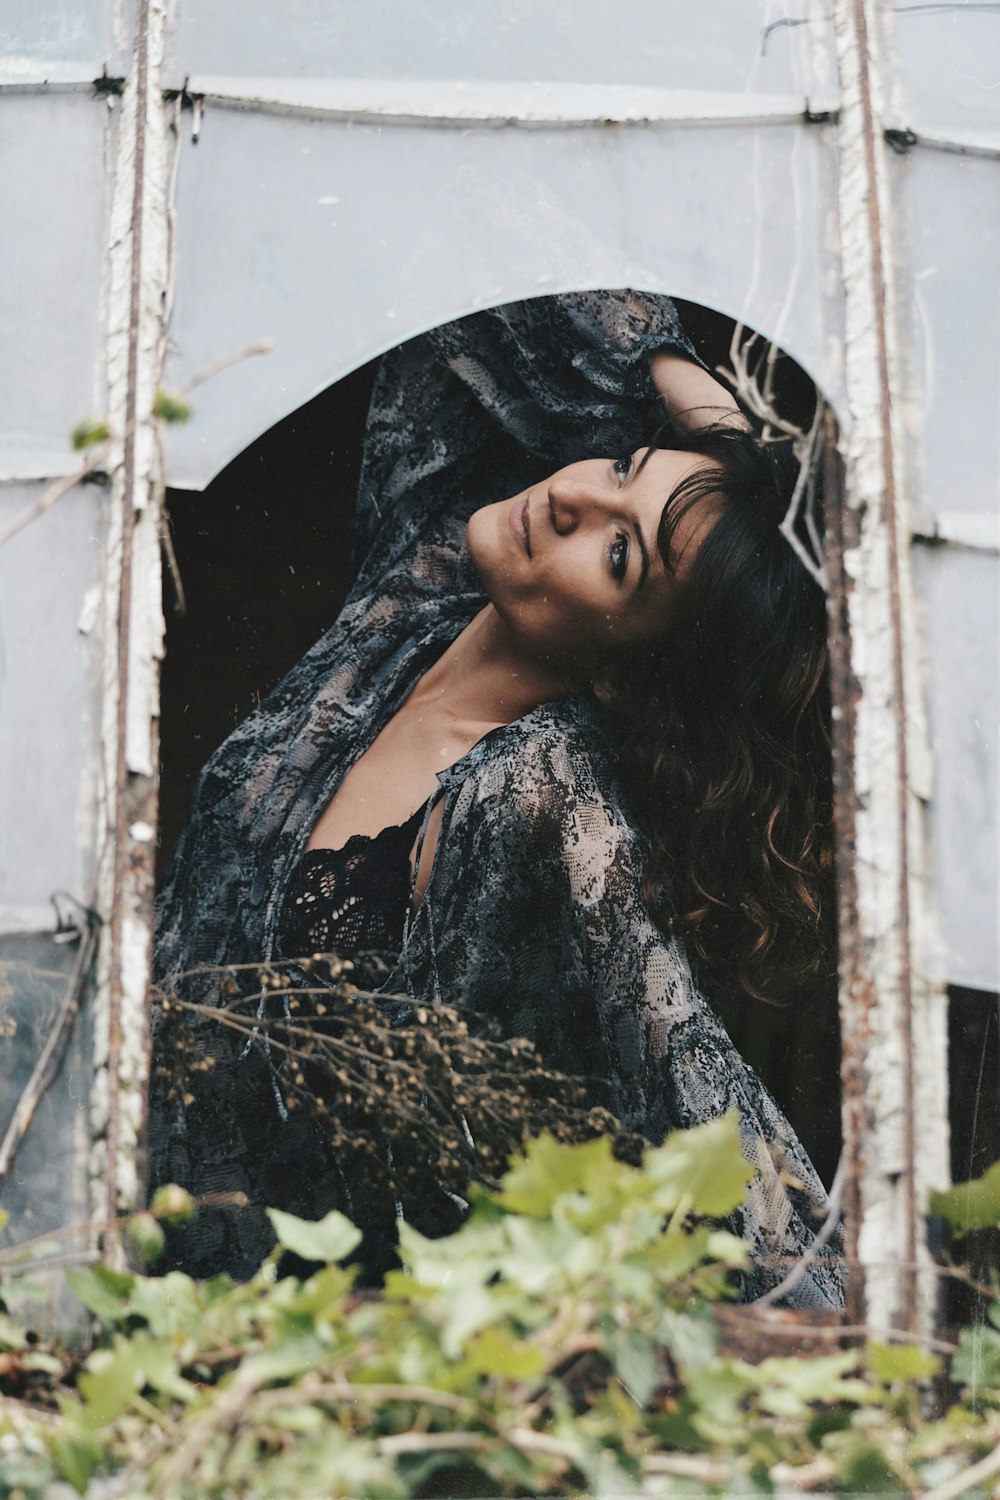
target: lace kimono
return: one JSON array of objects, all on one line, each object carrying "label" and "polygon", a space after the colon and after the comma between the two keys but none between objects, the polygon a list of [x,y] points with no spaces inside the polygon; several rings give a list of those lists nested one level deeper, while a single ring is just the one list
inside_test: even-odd
[{"label": "lace kimono", "polygon": [[[412,341],[384,357],[373,395],[359,494],[355,580],[337,623],[208,761],[160,899],[155,966],[159,981],[196,966],[252,962],[271,955],[286,884],[321,811],[346,774],[425,671],[485,603],[463,539],[469,513],[578,458],[621,454],[648,440],[660,413],[648,372],[648,354],[668,344],[691,353],[668,299],[622,291],[545,298],[480,313]],[[737,1052],[692,977],[684,949],[653,926],[641,899],[644,841],[624,812],[611,754],[592,704],[567,697],[492,732],[442,774],[424,815],[443,799],[443,821],[426,893],[407,923],[402,951],[384,989],[494,1018],[506,1036],[529,1036],[551,1067],[601,1081],[594,1098],[651,1140],[738,1108],[746,1151],[759,1170],[737,1227],[758,1256],[797,1256],[809,1244],[826,1210],[822,1186],[785,1118]],[[213,1072],[192,1079],[186,1107],[153,1100],[151,1147],[153,1181],[175,1178],[198,1190],[245,1188],[258,1205],[242,1213],[216,1216],[186,1259],[190,1269],[249,1274],[269,1243],[259,1199],[268,1189],[261,1158],[281,1151],[280,1101],[262,1086],[253,1138],[234,1104],[249,1067],[236,1045],[220,1048]],[[793,1294],[799,1304],[840,1305],[839,1271],[833,1260],[820,1256]],[[210,986],[194,977],[184,994],[207,998]],[[776,1273],[761,1271],[747,1290],[763,1290]]]}]

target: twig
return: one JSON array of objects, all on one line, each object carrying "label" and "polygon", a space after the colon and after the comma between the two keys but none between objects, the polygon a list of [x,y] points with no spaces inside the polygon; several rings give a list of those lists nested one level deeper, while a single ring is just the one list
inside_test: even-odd
[{"label": "twig", "polygon": [[526,1428],[509,1428],[501,1431],[497,1437],[488,1434],[463,1431],[424,1433],[409,1432],[383,1437],[377,1440],[377,1449],[388,1457],[398,1454],[452,1450],[486,1452],[494,1451],[504,1443],[527,1452],[536,1452],[574,1462],[578,1460],[580,1451],[578,1445]]},{"label": "twig", "polygon": [[188,379],[177,388],[177,395],[186,396],[200,385],[225,369],[250,357],[270,353],[274,347],[274,339],[266,337],[245,346],[239,350],[216,359]]},{"label": "twig", "polygon": [[[78,1236],[94,1236],[105,1235],[123,1227],[133,1215],[124,1213],[110,1220],[83,1219],[75,1221],[9,1247],[0,1251],[0,1271],[31,1257],[32,1253],[51,1243],[61,1243]],[[195,1207],[245,1207],[248,1201],[246,1194],[240,1191],[217,1191],[194,1196]],[[48,1258],[40,1263],[46,1267],[49,1263]]]},{"label": "twig", "polygon": [[922,1500],[953,1500],[957,1497],[979,1487],[982,1482],[1000,1473],[1000,1444],[991,1454],[939,1486],[924,1493]]},{"label": "twig", "polygon": [[260,1375],[241,1368],[231,1385],[222,1392],[191,1425],[184,1441],[167,1464],[155,1487],[154,1494],[172,1500],[183,1492],[184,1487],[181,1482],[185,1475],[195,1468],[205,1444],[215,1430],[228,1427],[240,1419],[244,1406],[260,1384]]},{"label": "twig", "polygon": [[39,1103],[59,1073],[80,1005],[97,937],[97,919],[89,914],[80,933],[80,944],[59,1013],[49,1032],[45,1045],[20,1096],[0,1147],[0,1182],[6,1179],[12,1168],[17,1149],[30,1126]]},{"label": "twig", "polygon": [[[920,1346],[945,1355],[953,1355],[959,1346],[947,1341],[901,1329],[889,1327],[884,1328],[866,1324],[835,1324],[822,1325],[793,1323],[786,1325],[768,1322],[759,1326],[769,1338],[773,1336],[792,1339],[799,1343],[806,1335],[810,1342],[837,1342],[844,1339],[878,1339],[886,1342]],[[742,1312],[745,1316],[742,1320],[748,1329],[754,1329],[753,1309],[757,1304],[748,1304],[744,1309],[730,1309],[730,1314]]]},{"label": "twig", "polygon": [[[203,965],[173,972],[165,976],[161,982],[153,987],[155,995],[161,999],[169,997],[171,991],[167,987],[181,980],[211,975],[224,976],[245,972],[280,971],[286,968],[302,967],[303,959],[286,959],[274,958],[263,964],[259,961],[250,961],[217,965]],[[324,955],[314,955],[309,958],[310,963],[318,959],[340,965],[343,973],[354,972],[353,962],[339,959],[336,954]]]},{"label": "twig", "polygon": [[[823,401],[818,397],[815,416],[808,433],[781,416],[774,406],[771,396],[777,349],[773,344],[767,344],[763,360],[766,370],[763,386],[758,377],[758,368],[751,370],[751,354],[760,337],[754,333],[746,336],[745,325],[736,323],[730,345],[731,370],[720,371],[735,388],[737,398],[763,425],[763,442],[774,441],[775,432],[791,440],[800,467],[793,493],[779,529],[806,570],[824,590],[828,590],[828,581],[822,558],[823,548],[814,513],[813,466],[825,409]],[[814,555],[810,555],[795,530],[800,514]]]},{"label": "twig", "polygon": [[470,1400],[433,1387],[416,1384],[394,1383],[356,1383],[348,1381],[305,1381],[296,1386],[275,1388],[261,1393],[255,1398],[258,1404],[279,1405],[290,1403],[329,1401],[372,1401],[378,1403],[392,1401],[412,1402],[417,1405],[433,1405],[457,1412],[474,1408],[474,1403]]},{"label": "twig", "polygon": [[732,1466],[707,1457],[678,1453],[654,1453],[640,1459],[643,1472],[650,1475],[672,1475],[712,1484],[726,1483],[733,1477]]},{"label": "twig", "polygon": [[105,442],[95,446],[86,460],[72,473],[54,481],[48,485],[39,498],[0,529],[0,546],[53,507],[58,500],[98,467],[99,461],[106,457],[109,444]]},{"label": "twig", "polygon": [[[169,515],[165,503],[161,509],[160,522],[160,541],[175,593],[175,603],[177,611],[182,616],[187,614],[187,601],[171,531]],[[160,441],[160,452],[161,472],[163,472],[163,454],[162,441]]]},{"label": "twig", "polygon": [[757,1307],[770,1307],[789,1294],[805,1276],[807,1270],[834,1233],[840,1218],[841,1204],[846,1178],[846,1154],[841,1154],[830,1193],[828,1212],[823,1224],[810,1244],[787,1275],[775,1287],[754,1302]]},{"label": "twig", "polygon": [[411,1432],[381,1437],[376,1444],[377,1450],[386,1456],[394,1456],[399,1454],[446,1450],[460,1450],[481,1452],[495,1450],[498,1445],[497,1439],[486,1434],[457,1431],[453,1432],[415,1433]]},{"label": "twig", "polygon": [[773,1484],[779,1489],[791,1487],[802,1490],[811,1490],[836,1478],[836,1465],[826,1455],[820,1455],[807,1464],[795,1465],[785,1462],[776,1463],[768,1472],[768,1476]]},{"label": "twig", "polygon": [[[74,472],[51,482],[39,498],[0,529],[0,547],[50,509],[66,494],[98,467],[100,462],[106,457],[110,446],[110,440],[106,440],[94,446],[86,460]],[[213,361],[178,388],[178,394],[185,395],[222,370],[249,357],[270,352],[274,346],[273,339],[265,338]],[[180,599],[184,598],[172,546],[166,543],[168,564]],[[127,440],[137,423],[133,421],[126,429],[124,436]]]}]

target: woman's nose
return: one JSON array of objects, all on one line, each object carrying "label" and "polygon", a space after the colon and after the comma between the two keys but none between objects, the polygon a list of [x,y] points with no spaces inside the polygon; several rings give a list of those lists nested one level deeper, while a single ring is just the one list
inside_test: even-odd
[{"label": "woman's nose", "polygon": [[559,534],[567,535],[589,520],[603,504],[603,497],[595,485],[586,480],[570,476],[555,476],[550,480],[548,488],[548,499],[554,527]]}]

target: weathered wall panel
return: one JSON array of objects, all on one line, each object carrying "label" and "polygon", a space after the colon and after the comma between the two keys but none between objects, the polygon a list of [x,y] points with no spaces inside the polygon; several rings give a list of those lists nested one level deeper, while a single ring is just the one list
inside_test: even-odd
[{"label": "weathered wall panel", "polygon": [[[0,547],[0,929],[50,929],[56,920],[50,897],[62,890],[88,905],[93,901],[95,833],[98,793],[98,661],[93,631],[98,622],[98,586],[104,528],[104,492],[97,486],[80,486]],[[38,500],[44,485],[0,487],[0,529]]]},{"label": "weathered wall panel", "polygon": [[32,4],[7,3],[0,15],[0,80],[20,83],[95,80],[103,71],[120,76],[126,69],[132,32],[133,6],[130,0],[32,0]]},{"label": "weathered wall panel", "polygon": [[[834,160],[828,125],[710,128],[463,129],[339,123],[208,109],[196,149],[184,141],[179,171],[177,290],[166,379],[173,386],[225,354],[270,335],[275,352],[232,368],[196,391],[194,420],[168,435],[170,481],[182,487],[201,487],[256,435],[323,387],[396,342],[478,307],[571,287],[631,285],[663,290],[714,306],[767,330],[837,399],[840,343],[836,262],[825,236],[825,206],[834,194]],[[772,226],[782,223],[783,255],[773,254]]]},{"label": "weathered wall panel", "polygon": [[[949,546],[917,549],[916,583],[924,606],[929,657],[929,705],[933,758],[933,862],[945,953],[944,968],[950,982],[988,990],[1000,987],[1000,827],[996,816],[1000,791],[1000,556]],[[986,1107],[996,1107],[996,1080],[992,1081],[993,1099]]]},{"label": "weathered wall panel", "polygon": [[[472,85],[485,80],[540,79],[729,91],[779,92],[808,86],[800,51],[805,41],[796,25],[786,25],[785,7],[763,0],[695,7],[657,0],[623,0],[612,6],[600,0],[506,0],[503,5],[472,6],[461,0],[343,0],[335,6],[311,0],[293,0],[278,10],[261,0],[243,4],[237,28],[229,0],[180,0],[166,66],[168,81],[199,73],[259,76],[458,80]],[[830,46],[829,22],[812,26],[808,46]]]},{"label": "weathered wall panel", "polygon": [[83,95],[42,94],[0,94],[0,191],[4,228],[0,241],[0,322],[4,339],[4,356],[0,364],[0,478],[31,478],[68,472],[78,464],[68,441],[74,425],[103,407],[100,366],[106,216],[105,159],[110,116],[105,103]]},{"label": "weathered wall panel", "polygon": [[[39,1098],[32,1124],[13,1152],[9,1172],[0,1183],[0,1204],[10,1216],[15,1240],[35,1238],[90,1217],[86,1167],[89,1150],[89,1115],[92,1048],[90,974],[80,988],[79,1005],[67,1034],[59,1075]],[[45,933],[0,936],[0,1139],[4,1134],[52,1031],[59,1027],[79,949],[80,937],[62,942]],[[66,1249],[80,1248],[78,1240]]]}]

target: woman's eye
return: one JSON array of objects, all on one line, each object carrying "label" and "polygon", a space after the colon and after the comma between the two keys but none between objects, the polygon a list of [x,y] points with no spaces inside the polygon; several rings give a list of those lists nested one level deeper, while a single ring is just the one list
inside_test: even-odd
[{"label": "woman's eye", "polygon": [[627,570],[629,554],[629,542],[627,536],[623,534],[619,534],[612,543],[609,552],[612,576],[619,584],[624,578]]},{"label": "woman's eye", "polygon": [[631,472],[633,464],[633,459],[631,454],[626,454],[614,460],[612,467],[615,474],[621,480],[627,480]]}]

